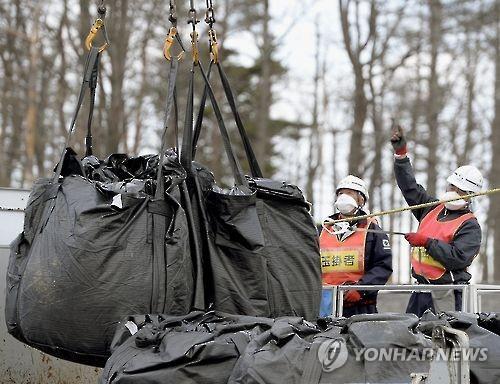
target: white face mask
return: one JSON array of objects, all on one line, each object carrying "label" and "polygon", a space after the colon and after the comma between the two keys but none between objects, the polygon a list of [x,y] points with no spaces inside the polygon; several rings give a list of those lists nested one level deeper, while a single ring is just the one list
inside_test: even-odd
[{"label": "white face mask", "polygon": [[346,194],[342,193],[337,198],[335,203],[335,207],[339,210],[339,212],[343,214],[347,214],[354,213],[354,211],[358,208],[358,204],[356,200],[352,197]]},{"label": "white face mask", "polygon": [[[468,204],[465,200],[461,199],[459,200],[454,201],[450,202],[447,202],[444,204],[447,209],[452,210],[458,210],[462,209]],[[441,200],[446,200],[460,197],[460,196],[457,192],[453,191],[447,191],[441,196]]]}]

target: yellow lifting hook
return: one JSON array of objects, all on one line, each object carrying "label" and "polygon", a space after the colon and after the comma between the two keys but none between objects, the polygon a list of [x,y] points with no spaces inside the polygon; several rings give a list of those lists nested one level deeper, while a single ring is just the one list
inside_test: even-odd
[{"label": "yellow lifting hook", "polygon": [[[169,32],[165,40],[163,50],[163,54],[166,60],[170,61],[172,59],[172,55],[170,51],[175,41],[175,40],[177,33],[177,28],[173,26],[169,29]],[[183,57],[185,51],[181,51],[176,57],[179,62]]]},{"label": "yellow lifting hook", "polygon": [[208,32],[210,42],[211,54],[213,62],[217,65],[219,58],[218,53],[219,55],[218,46],[216,32],[212,27]]},{"label": "yellow lifting hook", "polygon": [[199,61],[199,57],[198,40],[198,32],[196,31],[194,31],[190,34],[191,38],[192,49],[193,61],[194,65],[198,65]]},{"label": "yellow lifting hook", "polygon": [[[96,36],[98,31],[105,28],[104,20],[100,18],[97,18],[92,26],[90,31],[85,40],[85,46],[87,50],[91,49],[93,45],[93,42]],[[107,41],[106,34],[105,35],[105,39],[106,39],[105,43],[100,46],[99,48],[99,52],[103,52],[109,45],[109,42]]]}]

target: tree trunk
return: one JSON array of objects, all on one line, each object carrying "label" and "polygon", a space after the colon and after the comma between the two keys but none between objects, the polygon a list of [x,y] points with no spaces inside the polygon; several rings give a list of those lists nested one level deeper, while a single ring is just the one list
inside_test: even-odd
[{"label": "tree trunk", "polygon": [[318,27],[316,30],[316,41],[315,64],[315,72],[313,81],[314,85],[312,116],[312,121],[310,129],[309,146],[309,158],[307,170],[306,197],[311,204],[313,209],[312,213],[314,213],[315,208],[314,189],[314,184],[316,177],[317,170],[321,161],[321,152],[319,149],[319,142],[318,138],[319,130],[319,88],[321,64],[320,61],[320,32]]},{"label": "tree trunk", "polygon": [[[361,39],[359,33],[359,12],[356,12],[356,17],[355,22],[358,32],[356,45],[353,43],[350,31],[351,24],[349,20],[349,1],[339,0],[339,8],[340,12],[344,44],[348,54],[353,69],[354,77],[354,95],[353,102],[354,120],[351,129],[351,137],[349,154],[348,159],[348,172],[357,176],[363,177],[362,172],[363,150],[362,146],[363,130],[367,115],[368,103],[365,91],[365,80],[363,72],[363,65],[361,62],[361,54],[366,44],[362,47]],[[367,39],[367,43],[372,36],[371,33]],[[355,9],[358,10],[358,3]]]},{"label": "tree trunk", "polygon": [[47,142],[50,142],[55,136],[54,134],[56,130],[51,124],[45,125],[47,113],[49,113],[50,87],[52,81],[55,76],[53,72],[53,63],[52,58],[43,57],[41,70],[43,74],[41,80],[38,108],[38,114],[36,119],[35,144],[35,156],[37,168],[36,179],[45,175],[45,161],[46,155],[45,151]]},{"label": "tree trunk", "polygon": [[427,102],[426,117],[429,133],[427,142],[428,154],[428,169],[427,190],[430,195],[436,195],[436,186],[438,170],[438,150],[439,136],[438,121],[442,99],[438,80],[438,55],[442,40],[442,5],[440,0],[428,0],[430,15],[430,31],[431,61],[429,70],[430,72],[428,83],[429,91]]},{"label": "tree trunk", "polygon": [[113,20],[108,25],[108,32],[113,43],[113,49],[108,50],[111,63],[111,72],[110,77],[111,89],[110,104],[107,122],[107,134],[105,140],[105,150],[106,154],[114,153],[119,151],[119,147],[123,132],[123,126],[125,122],[125,111],[124,90],[123,90],[127,57],[127,53],[129,42],[131,23],[128,10],[129,4],[129,0],[122,0],[115,3],[114,9],[116,9]]},{"label": "tree trunk", "polygon": [[37,86],[39,62],[39,41],[41,4],[37,3],[33,13],[33,28],[29,42],[29,74],[27,100],[28,107],[26,117],[25,155],[24,174],[24,180],[30,184],[33,182],[33,169],[35,156],[36,136],[38,109],[38,93]]},{"label": "tree trunk", "polygon": [[466,101],[466,129],[465,134],[466,134],[464,146],[458,160],[458,165],[463,165],[468,163],[473,144],[472,137],[476,127],[475,119],[473,107],[475,99],[476,72],[478,57],[478,43],[471,41],[471,33],[468,27],[467,29],[466,34],[466,71],[465,75],[466,83],[466,94],[467,92]]},{"label": "tree trunk", "polygon": [[[495,186],[500,185],[500,95],[500,4],[495,3],[496,27],[496,35],[494,40],[495,64],[494,103],[494,117],[491,132],[492,159],[490,175],[490,185]],[[493,274],[494,282],[500,282],[500,194],[495,194],[490,196],[490,206],[489,213],[491,220],[490,222],[493,229],[494,257]]]},{"label": "tree trunk", "polygon": [[143,115],[142,117],[143,110],[144,98],[146,94],[147,84],[147,71],[148,67],[147,52],[147,43],[148,39],[144,38],[141,49],[141,64],[140,79],[141,85],[137,97],[137,103],[135,113],[135,128],[134,141],[132,150],[134,154],[138,154],[138,152],[141,142],[142,137],[143,121]]},{"label": "tree trunk", "polygon": [[262,160],[269,157],[270,143],[269,131],[270,113],[270,107],[272,99],[271,82],[271,70],[272,62],[271,58],[272,48],[272,38],[269,26],[270,22],[269,0],[263,0],[262,31],[262,45],[260,51],[261,68],[260,79],[258,107],[258,116],[255,149],[257,158]]},{"label": "tree trunk", "polygon": [[350,148],[348,160],[348,172],[357,176],[363,177],[362,172],[363,149],[362,144],[363,130],[367,115],[368,104],[365,92],[365,79],[364,79],[361,66],[356,66],[354,69],[355,80],[354,103],[354,122],[352,126],[351,135]]}]

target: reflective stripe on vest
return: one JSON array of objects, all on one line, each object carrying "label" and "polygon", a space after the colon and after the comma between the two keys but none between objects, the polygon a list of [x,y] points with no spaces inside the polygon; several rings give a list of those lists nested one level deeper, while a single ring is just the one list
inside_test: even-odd
[{"label": "reflective stripe on vest", "polygon": [[[444,209],[444,205],[440,204],[426,215],[421,221],[417,232],[431,238],[440,240],[446,243],[451,243],[455,234],[464,222],[475,217],[473,213],[464,214],[452,220],[446,221],[438,221],[438,214]],[[411,262],[414,272],[419,275],[424,277],[429,280],[436,280],[443,276],[447,271],[445,267],[428,253],[424,247],[413,247],[411,253]]]},{"label": "reflective stripe on vest", "polygon": [[[349,236],[344,241],[340,241],[336,236],[323,229],[320,236],[321,267],[323,284],[338,285],[346,283],[356,283],[361,279],[365,271],[364,258],[365,260],[365,247],[367,232],[363,231],[356,232]],[[368,228],[374,220],[368,220],[366,228]]]}]

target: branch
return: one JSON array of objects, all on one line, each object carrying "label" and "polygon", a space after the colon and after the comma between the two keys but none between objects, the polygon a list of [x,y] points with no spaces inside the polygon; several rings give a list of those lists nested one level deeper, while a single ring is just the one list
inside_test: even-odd
[{"label": "branch", "polygon": [[417,47],[410,48],[401,58],[398,63],[397,63],[390,67],[386,69],[385,73],[389,73],[391,76],[395,73],[397,69],[403,66],[407,60],[420,50],[420,43],[418,43]]},{"label": "branch", "polygon": [[397,14],[396,21],[392,27],[387,35],[385,40],[383,41],[381,51],[370,59],[370,65],[379,59],[384,56],[388,49],[390,40],[393,38],[403,18],[403,16],[405,12],[406,6],[404,5],[398,10]]},{"label": "branch", "polygon": [[375,0],[372,0],[371,3],[369,21],[369,32],[365,42],[363,44],[360,50],[360,52],[364,50],[372,38],[376,36],[376,25],[378,14],[378,13]]},{"label": "branch", "polygon": [[349,29],[348,10],[350,0],[347,0],[346,7],[343,0],[339,0],[339,9],[341,18],[341,22],[343,35],[344,44],[350,60],[353,65],[356,66],[360,66],[359,57],[355,57],[352,48],[352,42],[350,33]]},{"label": "branch", "polygon": [[275,38],[275,44],[277,45],[282,43],[285,38],[295,26],[296,26],[299,19],[305,17],[307,14],[312,8],[309,2],[308,3],[304,2],[302,7],[299,13],[293,17],[293,19],[285,29],[285,31],[279,36]]}]

